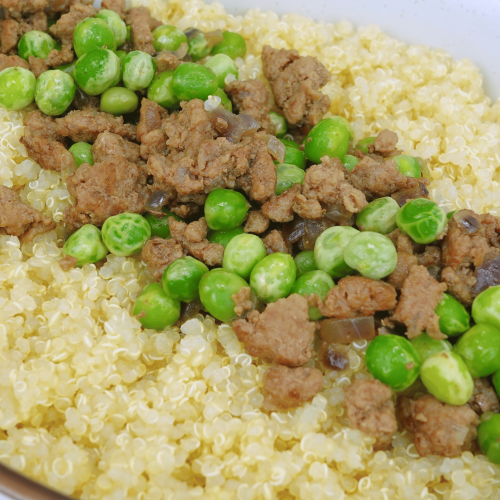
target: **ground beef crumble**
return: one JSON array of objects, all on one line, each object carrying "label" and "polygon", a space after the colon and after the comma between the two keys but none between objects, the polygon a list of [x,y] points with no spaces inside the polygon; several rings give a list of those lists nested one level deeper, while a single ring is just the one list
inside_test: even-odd
[{"label": "ground beef crumble", "polygon": [[469,406],[479,415],[487,412],[500,413],[500,403],[499,398],[495,390],[488,381],[486,378],[478,378],[474,380],[474,388],[473,393],[468,403]]},{"label": "ground beef crumble", "polygon": [[163,239],[159,237],[155,237],[147,241],[141,252],[141,259],[146,265],[150,274],[156,281],[160,281],[165,270],[172,262],[184,256],[184,252],[182,246],[173,239]]},{"label": "ground beef crumble", "polygon": [[258,210],[250,211],[245,222],[244,228],[244,232],[247,233],[261,234],[265,232],[269,226],[270,222],[269,217],[265,215],[262,211]]}]

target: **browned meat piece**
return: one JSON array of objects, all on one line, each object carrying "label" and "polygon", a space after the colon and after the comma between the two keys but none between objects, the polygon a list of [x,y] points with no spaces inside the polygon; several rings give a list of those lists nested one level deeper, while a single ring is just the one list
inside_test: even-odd
[{"label": "browned meat piece", "polygon": [[293,208],[296,197],[301,191],[301,184],[294,184],[291,188],[283,192],[281,195],[277,196],[273,194],[270,200],[262,205],[262,213],[270,219],[274,221],[283,223],[292,221],[294,218]]},{"label": "browned meat piece", "polygon": [[406,252],[397,252],[397,263],[396,268],[386,279],[387,283],[391,285],[397,290],[401,290],[403,286],[404,282],[409,275],[410,270],[413,266],[418,265],[417,257],[413,255]]},{"label": "browned meat piece", "polygon": [[205,218],[203,216],[200,220],[187,224],[180,221],[176,221],[173,217],[169,217],[168,223],[172,238],[181,244],[186,251],[209,266],[221,266],[224,252],[224,248],[221,244],[211,243],[206,239],[208,230]]},{"label": "browned meat piece", "polygon": [[157,68],[157,74],[168,70],[174,70],[181,64],[179,60],[173,53],[164,49],[157,54],[154,58]]},{"label": "browned meat piece", "polygon": [[24,32],[33,30],[46,32],[48,30],[48,26],[47,15],[42,11],[38,11],[29,16],[25,21],[25,24],[29,25],[29,29],[25,27]]},{"label": "browned meat piece", "polygon": [[486,378],[478,378],[474,380],[474,390],[470,400],[469,399],[468,405],[479,415],[488,412],[500,413],[500,402],[495,390],[488,381]]},{"label": "browned meat piece", "polygon": [[61,50],[54,49],[50,52],[46,61],[47,65],[54,68],[62,65],[71,63],[74,58],[74,53],[72,49],[72,45],[63,45]]},{"label": "browned meat piece", "polygon": [[21,18],[21,14],[32,14],[45,9],[48,4],[48,0],[1,0],[0,6],[7,10],[11,16],[18,18]]},{"label": "browned meat piece", "polygon": [[167,118],[169,114],[167,110],[155,102],[143,97],[141,102],[140,119],[137,129],[137,140],[141,141],[144,136],[150,132],[159,129],[161,129],[162,119]]},{"label": "browned meat piece", "polygon": [[479,419],[474,411],[467,406],[452,406],[439,402],[433,395],[424,395],[415,400],[403,396],[398,402],[398,413],[403,426],[414,435],[414,441],[417,451],[421,456],[434,455],[453,457],[459,456],[464,451],[470,451],[473,447],[473,443],[477,433],[476,428],[479,423]]},{"label": "browned meat piece", "polygon": [[322,207],[319,201],[314,199],[307,199],[303,194],[298,194],[295,198],[293,205],[293,211],[298,215],[304,219],[311,220],[317,220],[322,219],[325,213],[326,213],[326,209]]},{"label": "browned meat piece", "polygon": [[20,36],[20,27],[19,23],[12,19],[9,19],[1,21],[0,32],[0,36],[1,50],[3,54],[7,54],[16,49],[17,43]]},{"label": "browned meat piece", "polygon": [[146,265],[150,274],[156,281],[160,281],[165,270],[172,262],[184,256],[184,253],[181,245],[173,239],[163,239],[159,237],[154,237],[147,242],[144,246],[141,253],[141,259]]},{"label": "browned meat piece", "polygon": [[372,154],[379,154],[385,157],[395,156],[401,152],[395,148],[398,141],[398,137],[397,134],[390,130],[384,128],[377,136],[373,144],[368,145],[368,152]]},{"label": "browned meat piece", "polygon": [[427,267],[430,266],[441,266],[442,261],[441,256],[441,249],[436,246],[432,246],[428,245],[425,249],[423,253],[417,255],[417,257],[419,264]]},{"label": "browned meat piece", "polygon": [[281,365],[269,368],[265,373],[263,379],[265,398],[262,407],[271,411],[279,411],[299,406],[305,402],[312,400],[317,393],[321,390],[323,382],[321,372],[315,368],[307,367],[291,368]]},{"label": "browned meat piece", "polygon": [[457,272],[450,267],[445,267],[441,273],[441,281],[447,285],[449,293],[463,304],[467,306],[471,305],[473,298],[473,288],[476,283],[476,278],[474,277],[469,269],[461,270]]},{"label": "browned meat piece", "polygon": [[129,9],[126,14],[126,24],[131,26],[131,37],[133,49],[145,52],[151,55],[156,52],[153,46],[153,41],[152,30],[161,24],[161,22],[155,20],[151,17],[149,9],[142,6]]},{"label": "browned meat piece", "polygon": [[241,317],[247,312],[251,311],[254,307],[254,303],[250,300],[252,291],[250,287],[243,287],[235,294],[231,295],[231,298],[235,304],[234,311],[237,316]]},{"label": "browned meat piece", "polygon": [[374,450],[384,450],[391,444],[392,438],[397,429],[397,424],[394,404],[391,399],[392,395],[392,391],[389,387],[377,380],[354,380],[352,384],[346,389],[345,405],[349,422],[351,427],[376,438],[374,446]]},{"label": "browned meat piece", "polygon": [[102,8],[105,9],[111,10],[119,14],[122,19],[125,19],[126,4],[125,0],[103,0],[102,3]]},{"label": "browned meat piece", "polygon": [[161,155],[163,156],[168,154],[169,150],[168,146],[166,144],[167,137],[165,133],[162,129],[158,129],[150,132],[144,135],[141,142],[140,149],[140,154],[143,159],[148,160],[150,156],[157,155]]},{"label": "browned meat piece", "polygon": [[246,114],[254,118],[261,126],[264,130],[270,134],[275,135],[276,133],[275,127],[270,118],[271,104],[271,92],[263,82],[256,80],[238,81],[236,80],[225,86],[225,90],[231,99],[236,109],[241,114]]},{"label": "browned meat piece", "polygon": [[56,119],[57,129],[57,133],[63,136],[69,137],[75,142],[81,142],[94,143],[100,133],[108,131],[119,135],[126,139],[134,141],[136,138],[136,126],[123,123],[123,117],[116,117],[108,113],[98,111],[94,109],[89,108],[79,111],[72,111],[62,118]]},{"label": "browned meat piece", "polygon": [[22,201],[18,194],[10,188],[0,185],[0,234],[17,236],[22,243],[32,241],[38,234],[43,234],[56,228],[56,223],[50,218],[44,215]]},{"label": "browned meat piece", "polygon": [[500,248],[500,218],[494,216],[490,214],[484,214],[480,216],[480,221],[484,229],[484,234],[487,240],[489,245],[496,248]]},{"label": "browned meat piece", "polygon": [[33,73],[37,79],[43,73],[49,69],[48,65],[46,61],[46,60],[30,55],[28,61],[29,59],[29,63],[30,69]]},{"label": "browned meat piece", "polygon": [[282,109],[287,120],[292,125],[310,128],[320,121],[330,106],[330,98],[318,91],[332,78],[323,64],[313,57],[301,57],[296,50],[276,50],[267,45],[263,47],[262,58],[264,75],[270,81],[276,104]]},{"label": "browned meat piece", "polygon": [[329,291],[325,298],[324,303],[320,298],[316,296],[311,300],[320,310],[323,315],[327,317],[344,318],[352,318],[360,315],[371,316],[377,311],[383,311],[393,309],[396,303],[396,290],[390,285],[381,281],[377,281],[364,277],[354,276],[340,279],[337,285]]},{"label": "browned meat piece", "polygon": [[100,96],[90,96],[85,93],[77,86],[76,87],[75,96],[72,102],[71,107],[77,110],[84,110],[88,108],[93,109],[99,112],[100,104]]},{"label": "browned meat piece", "polygon": [[25,132],[25,136],[34,137],[39,135],[43,135],[62,142],[65,139],[56,132],[56,124],[54,118],[43,114],[40,110],[35,110],[27,114],[24,120]]},{"label": "browned meat piece", "polygon": [[19,66],[25,69],[29,69],[28,63],[23,59],[16,55],[10,56],[5,55],[0,53],[0,72],[7,68]]},{"label": "browned meat piece", "polygon": [[143,213],[145,205],[150,193],[146,185],[146,177],[143,171],[133,163],[129,163],[123,158],[113,156],[105,161],[93,166],[86,164],[80,166],[74,174],[68,178],[67,183],[68,192],[75,198],[75,205],[66,209],[64,213],[65,222],[71,227],[78,228],[86,224],[102,225],[108,217],[126,212]]},{"label": "browned meat piece", "polygon": [[63,14],[53,26],[49,30],[50,34],[54,37],[60,40],[63,45],[72,45],[73,41],[73,33],[77,24],[88,17],[93,17],[97,11],[92,5],[86,5],[82,3],[76,3],[71,6],[69,11],[67,14]]},{"label": "browned meat piece", "polygon": [[67,255],[59,261],[59,264],[63,271],[67,272],[68,271],[76,267],[77,262],[78,264],[78,259],[70,255]]},{"label": "browned meat piece", "polygon": [[93,159],[95,164],[100,163],[114,156],[125,158],[128,162],[135,163],[139,160],[139,145],[124,139],[119,135],[108,132],[103,132],[97,136],[96,140],[92,147],[92,151]]},{"label": "browned meat piece", "polygon": [[447,337],[441,333],[439,327],[439,318],[434,312],[436,307],[443,298],[443,293],[448,289],[445,283],[439,283],[432,277],[424,266],[416,265],[410,269],[409,277],[404,281],[401,291],[401,295],[392,318],[394,320],[405,324],[407,328],[406,334],[409,339],[419,336],[424,330],[430,336],[436,339],[443,339]]},{"label": "browned meat piece", "polygon": [[261,234],[266,231],[269,226],[270,222],[269,218],[261,211],[250,211],[244,225],[244,232],[247,233]]},{"label": "browned meat piece", "polygon": [[299,294],[292,294],[286,298],[280,299],[274,303],[268,304],[264,312],[260,313],[255,310],[250,313],[247,319],[240,319],[233,322],[232,326],[239,340],[245,344],[246,351],[252,356],[272,359],[278,363],[293,367],[297,367],[303,365],[313,357],[313,344],[315,328],[315,324],[309,320],[308,312],[309,308],[307,300]]},{"label": "browned meat piece", "polygon": [[395,245],[398,252],[404,252],[412,254],[414,253],[414,250],[412,240],[406,235],[402,233],[400,229],[396,229],[390,233],[386,235]]},{"label": "browned meat piece", "polygon": [[278,253],[278,252],[291,254],[291,249],[287,245],[283,236],[281,232],[276,229],[272,231],[262,240],[267,251],[267,254]]}]

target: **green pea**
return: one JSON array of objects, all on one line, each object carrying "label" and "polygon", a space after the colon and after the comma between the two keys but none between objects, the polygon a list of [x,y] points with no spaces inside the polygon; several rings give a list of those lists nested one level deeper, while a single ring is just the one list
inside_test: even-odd
[{"label": "green pea", "polygon": [[153,101],[159,104],[165,108],[173,109],[179,107],[179,101],[173,91],[172,82],[174,71],[169,70],[160,73],[155,76],[149,86],[147,95],[148,99]]},{"label": "green pea", "polygon": [[349,131],[344,123],[333,118],[327,118],[322,120],[313,127],[307,136],[305,142],[305,153],[307,158],[313,162],[319,164],[323,156],[336,157],[342,161],[348,149],[349,141]]},{"label": "green pea", "polygon": [[87,18],[77,24],[74,30],[73,39],[73,44],[75,52],[78,58],[95,49],[108,49],[115,52],[117,46],[114,33],[105,20],[97,18]]},{"label": "green pea", "polygon": [[499,395],[500,397],[500,370],[499,370],[493,374],[492,379],[493,387],[494,385],[497,395]]},{"label": "green pea", "polygon": [[346,262],[344,258],[344,248],[354,236],[358,235],[359,231],[354,228],[347,226],[333,226],[322,232],[316,241],[314,249],[314,259],[318,268],[325,271],[334,278],[340,278],[350,274],[353,270]]},{"label": "green pea", "polygon": [[467,331],[459,340],[454,348],[454,352],[462,358],[469,370],[473,378],[484,377],[488,376],[500,369],[500,330],[488,324],[478,323]]},{"label": "green pea", "polygon": [[33,30],[34,31],[29,31],[22,36],[18,44],[18,54],[22,59],[28,60],[30,55],[46,60],[51,51],[57,48],[57,43],[50,35],[44,32]]},{"label": "green pea", "polygon": [[21,67],[11,67],[5,69],[0,72],[0,104],[9,110],[18,110],[27,106],[34,101],[34,97],[36,82],[36,78],[32,72]]},{"label": "green pea", "polygon": [[235,76],[238,80],[238,69],[236,65],[232,59],[225,54],[217,54],[208,60],[205,64],[205,66],[213,70],[218,78],[218,85],[222,90],[225,86],[225,80],[228,75],[231,74]]},{"label": "green pea", "polygon": [[256,264],[251,273],[250,280],[250,285],[260,300],[266,303],[273,302],[289,295],[296,279],[296,267],[292,257],[290,255],[278,252],[269,255]]},{"label": "green pea", "polygon": [[231,322],[236,316],[234,311],[235,303],[230,297],[239,292],[242,287],[248,287],[246,281],[235,273],[228,271],[219,268],[212,270],[203,276],[199,286],[200,300],[207,311],[215,318],[226,323]]},{"label": "green pea", "polygon": [[117,85],[120,80],[120,72],[121,64],[117,55],[109,49],[95,49],[80,57],[76,64],[74,72],[76,84],[87,94],[93,96],[103,93],[106,89]]},{"label": "green pea", "polygon": [[463,405],[467,403],[472,396],[474,385],[473,380],[462,358],[453,351],[441,351],[431,356],[423,362],[420,371],[421,380],[429,392],[440,401],[452,405]]},{"label": "green pea", "polygon": [[351,172],[360,160],[356,157],[351,155],[346,154],[343,162],[344,166]]},{"label": "green pea", "polygon": [[304,171],[306,164],[306,156],[304,152],[294,147],[287,146],[286,149],[285,158],[283,163],[285,164],[294,165],[298,167]]},{"label": "green pea", "polygon": [[445,351],[452,351],[452,346],[448,341],[444,340],[437,340],[430,337],[427,333],[423,333],[418,336],[410,340],[410,342],[417,352],[422,362],[429,358],[431,356],[438,352]]},{"label": "green pea", "polygon": [[120,60],[120,61],[123,66],[123,62],[126,57],[128,53],[125,51],[121,50],[117,50],[116,53],[116,54]]},{"label": "green pea", "polygon": [[212,47],[206,38],[203,32],[196,30],[194,34],[188,38],[188,53],[193,61],[197,61],[209,55]]},{"label": "green pea", "polygon": [[396,217],[396,222],[398,227],[401,231],[409,236],[416,242],[422,244],[428,244],[436,240],[440,234],[444,231],[446,224],[446,215],[442,209],[435,203],[424,198],[418,198],[409,201],[401,208]]},{"label": "green pea", "polygon": [[334,116],[329,119],[331,119],[338,122],[344,126],[347,130],[349,135],[349,141],[353,141],[354,139],[354,131],[351,124],[350,123],[346,118],[339,116]]},{"label": "green pea", "polygon": [[295,256],[294,261],[296,265],[297,271],[297,276],[298,278],[304,274],[318,269],[315,262],[314,257],[314,251],[302,251]]},{"label": "green pea", "polygon": [[131,42],[131,26],[129,25],[126,26],[127,29],[126,42]]},{"label": "green pea", "polygon": [[47,17],[47,29],[51,29],[49,28],[54,25],[57,22],[55,18],[48,16]]},{"label": "green pea", "polygon": [[187,36],[179,29],[170,25],[163,25],[154,29],[152,33],[153,37],[153,46],[156,51],[166,50],[169,51],[176,51],[180,47],[181,43],[188,43]]},{"label": "green pea", "polygon": [[[306,273],[299,277],[293,286],[291,293],[296,293],[307,297],[313,293],[319,296],[324,300],[328,292],[335,286],[331,276],[324,271],[317,270]],[[317,307],[309,307],[309,320],[314,321],[321,319],[323,316]]]},{"label": "green pea", "polygon": [[231,240],[238,235],[244,234],[244,229],[242,225],[240,225],[234,228],[226,230],[220,230],[210,231],[208,235],[208,240],[212,243],[222,244],[225,248]]},{"label": "green pea", "polygon": [[154,78],[156,71],[156,64],[152,56],[144,52],[138,51],[132,51],[124,58],[122,66],[122,77],[124,85],[129,89],[135,91],[144,89],[148,87]]},{"label": "green pea", "polygon": [[205,219],[209,228],[214,230],[227,229],[225,230],[234,228],[242,223],[246,217],[249,207],[248,203],[242,194],[233,190],[220,188],[211,191],[206,200],[204,208]]},{"label": "green pea", "polygon": [[376,139],[376,137],[369,137],[363,139],[358,142],[355,148],[356,149],[366,154],[368,153],[368,147],[369,145],[374,143]]},{"label": "green pea", "polygon": [[390,334],[386,335],[380,335],[371,341],[366,352],[365,361],[368,369],[373,376],[396,391],[403,391],[412,385],[417,379],[419,375],[420,363],[420,358],[418,353],[412,345],[406,338],[395,335]]},{"label": "green pea", "polygon": [[214,95],[218,87],[218,79],[214,72],[209,68],[195,63],[187,63],[180,65],[175,69],[172,82],[172,88],[175,96],[180,100],[189,100],[197,98],[205,101],[209,95]]},{"label": "green pea", "polygon": [[420,166],[417,160],[413,157],[409,155],[397,155],[392,158],[396,163],[397,167],[401,174],[405,175],[407,177],[420,178],[421,176]]},{"label": "green pea", "polygon": [[281,194],[285,191],[289,189],[295,184],[297,183],[302,185],[305,177],[305,171],[295,165],[283,164],[278,165],[276,170],[277,174],[277,179],[275,191],[277,195]]},{"label": "green pea", "polygon": [[258,236],[251,234],[240,234],[231,239],[227,245],[224,253],[223,264],[223,268],[233,272],[245,279],[249,277],[251,272],[257,263],[261,261],[268,254],[262,240]]},{"label": "green pea", "polygon": [[486,323],[500,329],[500,286],[492,286],[480,293],[474,300],[472,306],[472,316],[476,323]]},{"label": "green pea", "polygon": [[102,232],[103,240],[111,253],[121,256],[128,256],[139,252],[151,235],[151,230],[149,225],[145,218],[140,215],[133,213],[124,213],[107,218],[102,227]]},{"label": "green pea", "polygon": [[371,231],[383,234],[388,234],[397,228],[396,220],[396,216],[400,209],[398,204],[392,197],[383,197],[375,200],[371,202],[357,214],[356,224],[361,231]]},{"label": "green pea", "polygon": [[41,74],[37,81],[35,89],[35,100],[38,107],[45,115],[54,116],[60,115],[65,112],[72,102],[75,95],[76,87],[73,78],[68,74],[59,70],[49,70]]},{"label": "green pea", "polygon": [[122,87],[112,87],[105,90],[102,94],[100,100],[100,111],[107,112],[114,115],[121,115],[133,112],[138,108],[139,102],[137,95],[130,89]]},{"label": "green pea", "polygon": [[133,313],[144,328],[161,330],[176,323],[180,319],[181,306],[179,301],[171,298],[165,293],[160,284],[153,283],[146,286],[138,297],[134,306]]},{"label": "green pea", "polygon": [[397,252],[395,247],[391,240],[385,236],[371,231],[365,231],[353,237],[347,244],[344,249],[344,259],[347,265],[359,272],[362,276],[376,280],[382,279],[387,276],[395,270],[397,263]]},{"label": "green pea", "polygon": [[166,215],[163,217],[157,217],[149,213],[145,213],[143,216],[147,221],[150,226],[151,230],[151,236],[153,237],[157,236],[165,239],[170,238],[170,230],[168,224],[168,218],[173,217],[180,222],[181,218],[172,212],[169,211],[167,207],[162,207],[162,212]]},{"label": "green pea", "polygon": [[489,461],[495,464],[500,464],[500,414],[492,414],[490,418],[480,423],[477,429],[478,442],[481,450],[487,457]]},{"label": "green pea", "polygon": [[435,312],[439,317],[439,327],[442,333],[451,336],[458,335],[467,331],[470,327],[470,316],[465,307],[457,300],[449,294],[444,293],[442,301],[438,305],[435,310]]},{"label": "green pea", "polygon": [[205,264],[190,256],[186,256],[174,261],[167,267],[162,276],[162,287],[166,294],[173,299],[185,302],[190,302],[199,298],[199,287],[200,281],[203,275],[209,272],[208,268]]},{"label": "green pea", "polygon": [[275,127],[275,134],[277,138],[282,138],[286,134],[288,129],[287,122],[284,116],[276,112],[272,111],[269,114],[271,121]]},{"label": "green pea", "polygon": [[297,149],[299,149],[299,145],[294,141],[286,139],[280,138],[280,141],[286,146],[284,147],[289,147]]},{"label": "green pea", "polygon": [[79,260],[75,265],[80,268],[86,264],[93,264],[105,258],[108,253],[108,250],[103,241],[101,231],[95,226],[87,223],[71,235],[66,241],[63,248],[63,256],[69,255]]},{"label": "green pea", "polygon": [[232,112],[233,109],[231,100],[230,100],[225,92],[220,88],[218,88],[214,95],[219,97],[221,99],[221,103],[220,104],[222,107],[230,112]]},{"label": "green pea", "polygon": [[69,150],[72,154],[75,161],[77,167],[81,166],[82,164],[87,163],[90,165],[94,165],[92,150],[92,145],[87,143],[79,142],[72,145]]},{"label": "green pea", "polygon": [[451,211],[446,214],[447,219],[450,220],[451,220],[453,216],[457,211],[455,210],[453,211]]},{"label": "green pea", "polygon": [[211,51],[212,55],[225,54],[234,59],[238,57],[243,58],[246,53],[246,43],[242,36],[237,33],[227,31],[222,32],[223,41],[213,47]]},{"label": "green pea", "polygon": [[74,70],[76,65],[77,59],[74,59],[71,63],[60,65],[54,69],[62,71],[68,74],[72,77],[74,78]]},{"label": "green pea", "polygon": [[95,17],[101,19],[106,22],[113,32],[115,37],[115,41],[116,47],[120,46],[125,42],[127,35],[127,27],[125,23],[117,13],[111,10],[103,9],[97,13]]}]

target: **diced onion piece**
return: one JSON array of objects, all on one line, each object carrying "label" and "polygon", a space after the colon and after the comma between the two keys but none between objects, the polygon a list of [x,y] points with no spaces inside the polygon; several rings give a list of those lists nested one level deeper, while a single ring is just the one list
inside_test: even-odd
[{"label": "diced onion piece", "polygon": [[405,190],[399,191],[391,195],[391,196],[398,204],[401,207],[407,202],[413,199],[420,198],[428,198],[429,192],[426,187],[422,182],[418,182],[419,186],[414,188],[412,188]]},{"label": "diced onion piece", "polygon": [[328,342],[323,341],[320,348],[318,357],[322,360],[324,364],[327,368],[339,371],[349,368],[348,350],[348,346],[344,345],[327,343]]},{"label": "diced onion piece", "polygon": [[329,343],[342,344],[349,344],[363,339],[368,340],[373,339],[376,335],[374,316],[368,317],[361,317],[345,319],[339,319],[329,318],[322,321],[320,331],[322,339]]},{"label": "diced onion piece", "polygon": [[236,81],[236,76],[232,73],[228,73],[225,78],[224,81],[225,85],[227,85],[234,81]]},{"label": "diced onion piece", "polygon": [[468,234],[473,234],[482,229],[482,225],[480,221],[476,218],[474,213],[469,210],[461,210],[452,215],[454,219],[465,229]]},{"label": "diced onion piece", "polygon": [[209,47],[214,47],[214,46],[219,44],[220,43],[224,40],[221,29],[218,29],[211,32],[204,33],[204,36],[207,41]]},{"label": "diced onion piece", "polygon": [[172,197],[171,194],[166,191],[162,190],[158,190],[152,192],[147,201],[145,205],[145,211],[157,211],[159,210],[170,201]]},{"label": "diced onion piece", "polygon": [[289,223],[284,225],[283,231],[284,239],[288,247],[300,240],[305,234],[305,227],[306,221],[298,216],[296,216],[294,220]]},{"label": "diced onion piece", "polygon": [[212,124],[222,136],[227,138],[230,142],[237,143],[240,141],[243,136],[250,135],[254,133],[260,128],[260,124],[253,118],[246,114],[235,115],[219,105],[216,109],[212,109],[211,105],[207,110],[207,101],[205,101],[205,108]]},{"label": "diced onion piece", "polygon": [[278,139],[274,136],[269,134],[266,137],[268,151],[279,163],[283,163],[286,153],[286,148],[284,144]]},{"label": "diced onion piece", "polygon": [[476,267],[474,274],[477,280],[472,293],[476,296],[477,295],[491,286],[496,286],[500,285],[500,256],[495,258],[487,261],[480,266]]},{"label": "diced onion piece", "polygon": [[179,321],[181,324],[197,316],[203,308],[203,305],[199,299],[197,299],[187,303],[182,303],[181,315]]},{"label": "diced onion piece", "polygon": [[172,51],[172,54],[176,56],[178,60],[182,60],[186,55],[188,51],[189,47],[189,46],[186,42],[182,42],[176,51]]},{"label": "diced onion piece", "polygon": [[208,112],[216,110],[221,103],[221,98],[218,96],[214,96],[210,95],[206,101],[204,103],[204,109]]},{"label": "diced onion piece", "polygon": [[325,217],[334,222],[340,223],[349,221],[348,220],[352,217],[353,213],[347,210],[343,205],[339,204],[331,204],[326,209]]}]

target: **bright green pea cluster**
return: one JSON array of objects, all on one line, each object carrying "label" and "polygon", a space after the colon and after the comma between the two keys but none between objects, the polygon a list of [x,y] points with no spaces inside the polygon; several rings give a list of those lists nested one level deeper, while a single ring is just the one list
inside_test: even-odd
[{"label": "bright green pea cluster", "polygon": [[479,446],[482,452],[486,455],[490,462],[497,464],[500,464],[500,414],[493,414],[487,419],[481,422],[477,428],[478,440]]},{"label": "bright green pea cluster", "polygon": [[251,234],[241,234],[232,238],[228,243],[225,249],[222,267],[237,274],[247,280],[256,264],[266,257],[267,253],[266,249],[262,241],[258,236]]},{"label": "bright green pea cluster", "polygon": [[237,33],[227,31],[222,32],[223,41],[213,47],[211,53],[212,55],[223,54],[227,54],[230,58],[235,59],[238,57],[243,58],[246,53],[246,43],[242,36]]},{"label": "bright green pea cluster", "polygon": [[96,49],[108,49],[115,52],[117,46],[116,43],[115,35],[112,29],[104,19],[96,18],[87,18],[77,24],[74,30],[73,39],[73,44],[75,52],[78,58]]},{"label": "bright green pea cluster", "polygon": [[74,74],[75,80],[79,87],[87,94],[92,96],[102,94],[105,90],[118,84],[120,80],[120,75],[121,63],[117,55],[109,49],[94,49],[79,58],[75,66]]},{"label": "bright green pea cluster", "polygon": [[165,71],[156,75],[149,86],[147,95],[149,100],[151,100],[166,108],[173,109],[179,107],[179,99],[175,96],[172,85],[174,71]]},{"label": "bright green pea cluster", "polygon": [[398,204],[392,197],[383,197],[375,200],[371,202],[363,209],[358,214],[356,220],[356,224],[361,231],[370,231],[384,234],[388,234],[397,228],[396,220],[396,216],[400,209]]},{"label": "bright green pea cluster", "polygon": [[284,159],[283,164],[293,165],[303,170],[305,169],[306,163],[306,157],[305,153],[296,147],[292,146],[286,146],[285,158]]},{"label": "bright green pea cluster", "polygon": [[295,256],[294,261],[296,265],[297,271],[297,278],[308,272],[318,270],[316,263],[314,259],[314,251],[302,251]]},{"label": "bright green pea cluster", "polygon": [[472,317],[476,323],[487,323],[500,330],[500,286],[492,286],[480,293],[474,300],[472,307]]},{"label": "bright green pea cluster", "polygon": [[343,162],[344,166],[351,172],[360,160],[356,157],[351,155],[346,154]]},{"label": "bright green pea cluster", "polygon": [[168,218],[173,217],[180,222],[181,218],[172,212],[169,211],[167,207],[162,207],[162,212],[166,215],[163,217],[156,217],[149,213],[145,213],[144,217],[150,226],[151,230],[151,236],[153,237],[157,236],[165,239],[170,238],[170,230],[168,224]]},{"label": "bright green pea cluster", "polygon": [[249,207],[248,203],[242,194],[234,190],[221,188],[211,191],[206,200],[204,208],[205,219],[209,228],[215,230],[226,230],[234,228],[242,223],[246,217]]},{"label": "bright green pea cluster", "polygon": [[296,267],[292,257],[290,255],[282,253],[274,253],[269,255],[256,264],[251,273],[250,278],[250,286],[260,300],[266,303],[274,302],[289,295],[295,282],[296,276]]},{"label": "bright green pea cluster", "polygon": [[118,215],[110,217],[106,220],[102,228],[102,234],[103,240],[109,251],[115,255],[124,256],[130,256],[140,251],[146,242],[151,236],[151,229],[146,219],[140,215],[133,213],[123,213]]},{"label": "bright green pea cluster", "polygon": [[72,145],[69,150],[72,154],[75,161],[77,167],[81,166],[82,164],[87,163],[90,165],[94,165],[92,150],[92,145],[87,143],[79,142]]},{"label": "bright green pea cluster", "polygon": [[76,90],[75,82],[69,74],[59,70],[49,70],[41,74],[37,81],[35,89],[35,100],[39,109],[48,116],[58,116],[65,112],[73,100]]},{"label": "bright green pea cluster", "polygon": [[175,96],[179,101],[186,100],[197,99],[206,100],[210,95],[214,95],[218,87],[218,77],[211,68],[195,63],[186,63],[178,66],[174,72],[172,82],[172,88]]},{"label": "bright green pea cluster", "polygon": [[[317,270],[315,271],[311,271],[304,274],[298,278],[292,288],[291,293],[296,293],[307,297],[313,294],[317,294],[323,301],[328,293],[334,286],[334,283],[329,274],[324,271]],[[309,309],[309,320],[314,321],[321,319],[323,316],[317,307],[310,306]]]},{"label": "bright green pea cluster", "polygon": [[29,55],[46,60],[51,51],[57,48],[57,43],[50,35],[44,32],[35,30],[25,33],[20,40],[18,46],[18,55],[25,60],[29,60]]},{"label": "bright green pea cluster", "polygon": [[165,293],[173,299],[184,302],[190,302],[199,298],[199,285],[203,275],[209,272],[208,268],[205,264],[190,256],[186,256],[176,260],[170,264],[164,272],[162,278],[162,286]]},{"label": "bright green pea cluster", "polygon": [[100,99],[100,110],[115,115],[122,115],[133,112],[138,108],[139,101],[135,92],[127,88],[121,87],[111,87],[103,92]]},{"label": "bright green pea cluster", "polygon": [[106,9],[102,9],[97,13],[95,17],[101,19],[106,22],[113,32],[115,37],[115,41],[116,47],[120,46],[125,42],[127,35],[127,27],[125,23],[117,13],[111,10]]},{"label": "bright green pea cluster", "polygon": [[11,67],[5,69],[0,72],[0,104],[9,110],[18,110],[27,106],[34,101],[36,82],[36,78],[32,72],[21,67]]},{"label": "bright green pea cluster", "polygon": [[153,283],[146,286],[137,299],[134,306],[133,313],[145,329],[146,328],[161,330],[176,323],[180,319],[181,306],[179,301],[171,298],[165,293],[160,284]]},{"label": "bright green pea cluster", "polygon": [[455,298],[448,294],[444,293],[442,301],[438,305],[435,310],[435,312],[439,317],[439,327],[442,333],[451,336],[459,335],[467,331],[470,326],[470,316],[465,307]]},{"label": "bright green pea cluster", "polygon": [[181,43],[187,43],[188,41],[186,35],[179,29],[170,25],[163,25],[154,29],[152,33],[153,37],[153,46],[156,51],[166,50],[169,51],[176,51],[180,47]]},{"label": "bright green pea cluster", "polygon": [[302,185],[305,177],[305,171],[295,165],[285,164],[278,165],[276,170],[277,176],[276,188],[275,189],[276,195],[280,195],[285,191],[291,188],[294,184],[298,184]]},{"label": "bright green pea cluster", "polygon": [[244,229],[242,225],[240,225],[234,228],[226,230],[220,230],[210,231],[207,238],[211,243],[216,243],[226,247],[231,240],[236,236],[244,233]]},{"label": "bright green pea cluster", "polygon": [[367,138],[361,139],[357,144],[355,148],[356,149],[366,154],[368,153],[368,146],[374,143],[376,139],[376,137],[369,137]]},{"label": "bright green pea cluster", "polygon": [[237,80],[238,78],[238,69],[236,65],[232,59],[225,54],[217,54],[208,60],[205,64],[205,66],[213,70],[213,71],[218,78],[218,82],[219,88],[223,89],[225,85],[225,81],[226,77],[230,74],[234,75]]},{"label": "bright green pea cluster", "polygon": [[340,117],[327,118],[322,120],[313,127],[307,136],[305,142],[305,153],[308,159],[319,165],[323,156],[336,157],[342,161],[347,153],[352,128],[348,127],[345,120]]},{"label": "bright green pea cluster", "polygon": [[405,175],[406,177],[421,178],[421,173],[420,166],[417,160],[413,157],[409,155],[398,155],[391,158],[396,162],[397,167],[401,174]]},{"label": "bright green pea cluster", "polygon": [[78,260],[75,266],[81,267],[87,264],[93,264],[105,258],[108,253],[108,249],[104,243],[100,230],[95,225],[88,224],[83,226],[71,235],[66,241],[63,248],[63,256],[70,255]]},{"label": "bright green pea cluster", "polygon": [[452,346],[448,341],[444,340],[437,340],[430,337],[427,333],[423,333],[418,336],[410,340],[410,342],[415,349],[419,355],[421,362],[423,362],[433,355],[439,352],[444,351],[452,351]]},{"label": "bright green pea cluster", "polygon": [[124,85],[129,89],[135,91],[144,89],[148,87],[154,78],[156,71],[156,64],[151,55],[141,51],[132,51],[124,58],[122,66],[122,77]]}]

